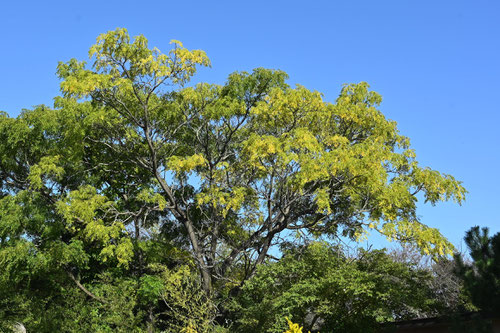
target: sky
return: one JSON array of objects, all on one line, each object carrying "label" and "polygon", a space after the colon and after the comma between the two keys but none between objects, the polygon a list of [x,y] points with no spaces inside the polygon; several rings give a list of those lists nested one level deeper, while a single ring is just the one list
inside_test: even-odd
[{"label": "sky", "polygon": [[131,35],[144,34],[149,40],[150,44],[168,52],[170,39],[181,40],[187,48],[205,50],[212,62],[212,68],[200,70],[195,80],[222,84],[229,73],[263,67],[283,70],[290,75],[290,84],[298,84],[323,93],[327,101],[334,102],[343,84],[364,81],[383,96],[381,111],[389,118],[396,121],[402,134],[409,137],[420,164],[454,176],[462,182],[469,192],[465,204],[443,203],[433,206],[421,203],[418,212],[423,223],[437,228],[458,247],[466,231],[473,225],[488,226],[492,232],[500,232],[499,204],[500,176],[500,141],[498,126],[500,119],[500,1],[427,0],[291,1],[148,1],[143,4],[138,1],[5,1],[0,12],[0,74],[0,109],[13,116],[38,104],[52,105],[53,98],[59,94],[59,82],[55,74],[57,63],[71,59],[88,60],[88,50],[99,34],[120,27],[127,28]]}]

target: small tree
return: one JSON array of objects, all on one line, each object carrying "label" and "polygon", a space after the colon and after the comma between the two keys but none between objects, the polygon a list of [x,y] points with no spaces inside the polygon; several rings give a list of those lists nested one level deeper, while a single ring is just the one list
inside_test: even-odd
[{"label": "small tree", "polygon": [[465,240],[466,244],[469,249],[472,262],[465,262],[462,257],[458,255],[455,257],[457,262],[457,272],[464,282],[466,290],[470,296],[473,304],[486,313],[497,314],[500,312],[500,232],[490,237],[488,228],[480,228],[476,226],[466,232]]}]

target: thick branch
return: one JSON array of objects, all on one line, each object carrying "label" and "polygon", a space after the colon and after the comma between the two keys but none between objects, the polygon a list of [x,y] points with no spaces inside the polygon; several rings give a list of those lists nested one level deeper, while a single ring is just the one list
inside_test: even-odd
[{"label": "thick branch", "polygon": [[80,282],[71,272],[67,271],[66,272],[68,275],[75,283],[78,287],[80,289],[86,294],[92,298],[104,304],[107,304],[107,301],[97,296],[96,296],[83,286]]}]

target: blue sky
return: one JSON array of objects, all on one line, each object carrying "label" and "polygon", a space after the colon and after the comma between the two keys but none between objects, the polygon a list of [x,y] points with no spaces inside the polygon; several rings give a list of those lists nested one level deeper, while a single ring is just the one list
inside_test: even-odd
[{"label": "blue sky", "polygon": [[55,75],[57,62],[73,58],[86,59],[88,49],[94,42],[98,34],[120,27],[126,27],[132,35],[143,34],[150,40],[150,45],[167,51],[171,39],[181,40],[187,48],[205,49],[212,62],[212,68],[200,71],[196,81],[223,83],[227,75],[236,70],[250,70],[256,67],[282,69],[290,75],[290,81],[324,93],[326,101],[334,101],[343,83],[366,81],[385,98],[380,110],[389,118],[398,122],[401,133],[409,137],[421,164],[455,176],[462,181],[470,193],[464,206],[446,203],[435,206],[420,205],[419,213],[424,223],[437,227],[457,246],[467,229],[474,225],[488,226],[494,232],[500,231],[499,204],[500,139],[498,135],[500,83],[500,2],[480,0],[472,1],[449,0],[339,1],[150,1],[143,4],[137,1],[102,1],[81,2],[59,1],[4,1],[0,15],[1,48],[0,57],[0,109],[15,117],[21,110],[39,104],[52,104],[52,98],[58,94],[58,81]]}]

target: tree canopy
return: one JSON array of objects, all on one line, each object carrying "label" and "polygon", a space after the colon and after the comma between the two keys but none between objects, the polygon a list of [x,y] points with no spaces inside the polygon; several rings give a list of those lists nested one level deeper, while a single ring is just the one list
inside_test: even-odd
[{"label": "tree canopy", "polygon": [[[22,112],[16,119],[0,113],[0,248],[1,284],[10,288],[34,287],[38,278],[48,279],[56,290],[66,284],[77,286],[83,296],[104,304],[111,291],[90,288],[93,281],[108,281],[110,273],[125,272],[150,289],[154,287],[163,272],[178,272],[183,267],[196,267],[205,294],[210,297],[224,294],[243,285],[268,258],[273,248],[292,233],[298,233],[305,240],[343,236],[358,239],[372,230],[398,241],[416,244],[423,252],[435,255],[450,253],[452,246],[438,231],[420,221],[416,211],[418,197],[432,204],[447,200],[463,202],[466,190],[454,177],[419,165],[408,139],[399,133],[395,122],[386,119],[378,108],[383,99],[364,82],[343,86],[335,102],[325,102],[321,93],[300,86],[289,87],[285,72],[261,68],[231,74],[224,85],[203,83],[188,85],[198,66],[211,66],[204,51],[187,49],[176,40],[167,54],[149,46],[145,36],[130,37],[124,28],[100,35],[90,50],[91,65],[74,59],[58,65],[62,96],[55,98],[54,107],[41,106]],[[177,279],[188,282],[190,277],[180,274]],[[208,319],[210,310],[198,317]]]}]

